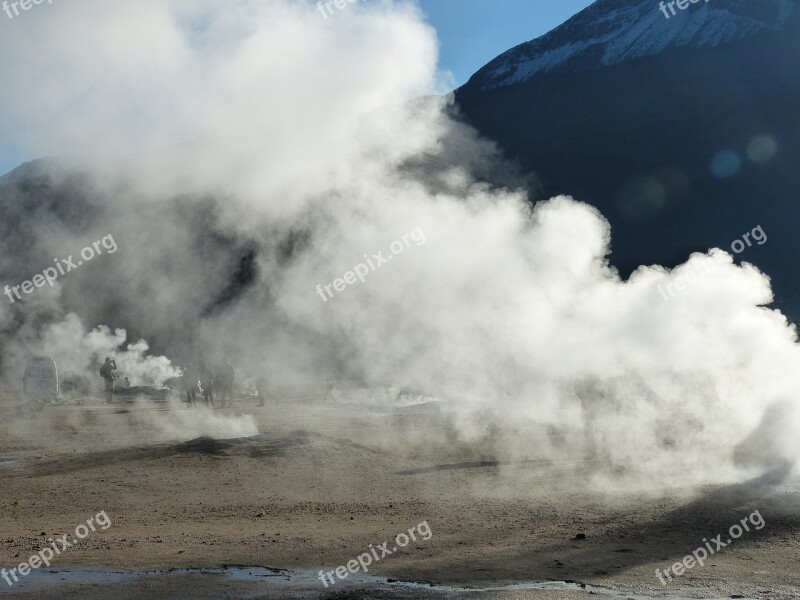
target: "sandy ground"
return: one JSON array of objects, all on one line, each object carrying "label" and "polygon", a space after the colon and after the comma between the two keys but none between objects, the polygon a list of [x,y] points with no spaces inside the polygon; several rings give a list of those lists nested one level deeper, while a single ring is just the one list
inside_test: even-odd
[{"label": "sandy ground", "polygon": [[[785,484],[786,469],[774,469],[747,483],[655,494],[593,494],[575,485],[567,474],[593,466],[532,460],[507,465],[450,440],[451,433],[432,405],[381,410],[350,406],[278,405],[261,408],[238,402],[233,409],[215,410],[116,405],[52,406],[32,418],[0,421],[0,566],[13,567],[102,510],[113,524],[104,531],[99,529],[55,558],[52,564],[10,586],[0,579],[0,594],[15,598],[591,598],[800,598],[800,489]],[[663,570],[758,509],[766,523],[664,587],[655,576],[656,567]],[[424,521],[430,526],[430,540],[419,539],[372,564],[368,575],[352,576],[326,588],[315,576],[320,569],[330,571],[385,541],[394,548],[395,536]],[[199,439],[195,432],[210,427],[245,427],[242,415],[253,415],[259,434],[230,440]],[[268,567],[287,571],[238,571],[235,565]]]}]

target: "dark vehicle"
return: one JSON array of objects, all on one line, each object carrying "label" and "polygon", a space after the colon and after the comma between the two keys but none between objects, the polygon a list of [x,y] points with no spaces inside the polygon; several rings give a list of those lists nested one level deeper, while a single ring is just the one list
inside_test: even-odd
[{"label": "dark vehicle", "polygon": [[88,398],[90,391],[90,381],[88,377],[79,375],[74,371],[67,371],[60,377],[60,387],[62,395],[65,399],[76,400],[80,400]]},{"label": "dark vehicle", "polygon": [[33,357],[28,360],[23,379],[23,395],[27,401],[50,403],[58,401],[61,397],[57,366],[52,357]]}]

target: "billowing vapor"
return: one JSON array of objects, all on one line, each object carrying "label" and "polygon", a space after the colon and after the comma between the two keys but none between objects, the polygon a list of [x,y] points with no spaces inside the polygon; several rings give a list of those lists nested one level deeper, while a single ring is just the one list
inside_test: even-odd
[{"label": "billowing vapor", "polygon": [[217,439],[232,439],[257,435],[259,431],[255,419],[250,415],[233,415],[221,414],[207,407],[186,410],[180,401],[170,400],[163,411],[153,411],[151,405],[146,400],[141,400],[134,405],[140,410],[134,409],[132,422],[137,431],[149,431],[152,440],[187,440],[202,437],[209,437]]},{"label": "billowing vapor", "polygon": [[[740,478],[749,469],[799,457],[796,365],[800,359],[795,328],[768,306],[772,299],[768,277],[719,250],[694,255],[672,272],[656,266],[641,267],[625,282],[608,263],[612,231],[596,209],[566,196],[531,206],[522,181],[491,144],[455,119],[438,72],[436,35],[413,4],[386,2],[359,3],[325,21],[309,2],[149,0],[130,4],[75,0],[51,5],[6,29],[0,49],[17,58],[0,66],[2,80],[14,82],[0,89],[0,133],[32,155],[79,155],[29,167],[34,184],[5,178],[1,271],[5,282],[16,284],[98,238],[113,233],[120,251],[102,257],[18,302],[1,307],[3,372],[9,378],[27,353],[58,354],[76,370],[90,370],[98,356],[115,355],[126,371],[161,382],[175,373],[168,360],[147,355],[147,344],[182,364],[189,356],[233,357],[251,373],[263,373],[277,391],[329,379],[361,379],[367,384],[410,388],[444,400],[462,440],[511,459],[595,457],[597,482],[613,478],[654,485]],[[668,298],[658,290],[685,272],[704,272]],[[361,263],[370,266],[369,277],[342,285],[335,281]],[[392,245],[410,231],[424,231],[425,244]]]},{"label": "billowing vapor", "polygon": [[14,354],[21,357],[26,354],[58,356],[60,369],[65,372],[73,371],[81,374],[88,373],[95,374],[94,364],[106,357],[113,358],[119,370],[131,379],[144,385],[162,385],[168,378],[180,376],[180,371],[174,367],[165,356],[148,356],[148,344],[143,340],[133,342],[126,339],[126,331],[118,329],[112,333],[107,326],[98,326],[92,331],[86,332],[76,313],[70,313],[62,321],[48,324],[42,328],[36,340],[21,347],[10,344],[8,349]]}]

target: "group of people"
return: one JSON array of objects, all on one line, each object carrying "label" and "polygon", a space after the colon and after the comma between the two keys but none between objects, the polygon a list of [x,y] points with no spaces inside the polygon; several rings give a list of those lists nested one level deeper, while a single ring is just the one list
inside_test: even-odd
[{"label": "group of people", "polygon": [[184,369],[183,378],[183,384],[188,404],[192,406],[196,405],[198,392],[202,393],[207,406],[213,407],[215,395],[220,399],[222,408],[233,403],[233,388],[236,377],[236,369],[229,360],[215,370],[207,363],[201,362],[197,368],[194,362],[189,362]]},{"label": "group of people", "polygon": [[[221,408],[232,406],[234,385],[236,380],[236,369],[228,359],[224,364],[219,366],[215,369],[211,367],[209,363],[200,361],[197,367],[195,362],[189,362],[183,370],[182,381],[186,399],[190,406],[196,406],[198,392],[202,394],[206,406],[214,407],[215,396],[220,400]],[[116,361],[107,356],[99,372],[105,383],[106,404],[112,403],[117,377]],[[256,389],[259,401],[258,406],[265,406],[265,400],[268,394],[266,380],[263,376],[256,380]],[[124,385],[130,388],[130,382],[126,376]]]}]

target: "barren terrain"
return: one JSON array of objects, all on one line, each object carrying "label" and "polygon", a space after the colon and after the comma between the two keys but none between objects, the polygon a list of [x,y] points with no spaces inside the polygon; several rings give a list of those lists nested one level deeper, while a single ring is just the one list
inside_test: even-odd
[{"label": "barren terrain", "polygon": [[[800,489],[784,483],[790,468],[775,468],[757,480],[736,485],[672,490],[668,493],[605,495],[575,487],[575,473],[593,467],[533,460],[511,463],[448,440],[451,434],[435,404],[381,409],[350,405],[276,405],[259,408],[241,401],[232,409],[216,410],[130,405],[53,406],[32,418],[4,422],[0,447],[0,471],[2,475],[0,557],[3,566],[14,566],[102,510],[113,523],[105,532],[99,529],[55,558],[49,570],[43,568],[10,587],[3,581],[0,594],[23,598],[96,598],[319,597],[324,598],[475,597],[463,587],[493,588],[476,597],[515,598],[604,596],[797,598]],[[758,509],[766,523],[664,587],[654,575]],[[361,573],[327,588],[315,577],[319,569],[332,570],[425,520],[433,536],[413,542],[372,565],[367,576]],[[238,418],[245,413],[255,417],[259,435],[224,440],[193,435],[190,426],[180,442],[180,420],[205,415],[211,419]],[[288,570],[247,573],[234,566]],[[160,571],[126,577],[126,572]],[[424,589],[399,582],[422,582]]]}]

